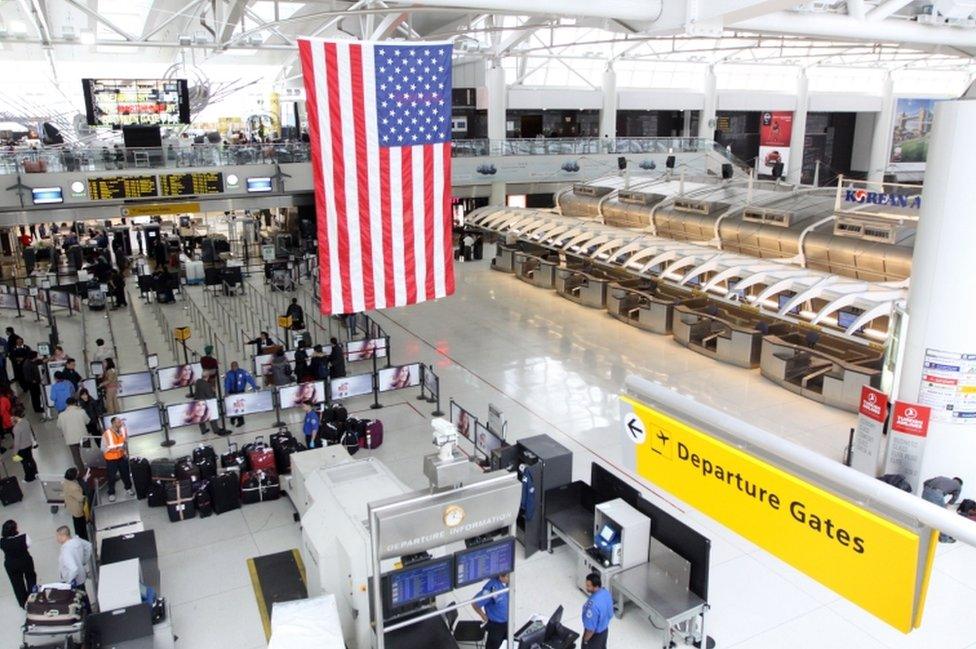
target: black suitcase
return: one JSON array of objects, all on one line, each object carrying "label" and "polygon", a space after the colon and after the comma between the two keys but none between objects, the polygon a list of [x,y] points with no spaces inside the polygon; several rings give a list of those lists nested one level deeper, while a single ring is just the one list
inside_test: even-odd
[{"label": "black suitcase", "polygon": [[135,457],[130,459],[130,468],[133,487],[138,499],[143,499],[147,497],[147,493],[152,479],[150,461],[145,458]]},{"label": "black suitcase", "polygon": [[320,435],[326,445],[332,445],[339,444],[342,440],[343,435],[346,430],[345,424],[340,422],[330,422],[320,427]]},{"label": "black suitcase", "polygon": [[187,480],[176,480],[166,484],[166,502],[168,515],[171,522],[183,521],[196,516],[192,483]]},{"label": "black suitcase", "polygon": [[240,484],[239,479],[234,473],[220,475],[210,481],[208,492],[210,496],[213,512],[217,515],[240,508]]},{"label": "black suitcase", "polygon": [[194,497],[194,503],[197,513],[200,518],[205,518],[210,516],[213,512],[212,501],[208,490],[198,490]]},{"label": "black suitcase", "polygon": [[147,490],[147,505],[151,507],[160,507],[166,505],[167,498],[165,484],[162,480],[152,480]]},{"label": "black suitcase", "polygon": [[247,472],[242,475],[241,490],[241,502],[244,504],[253,504],[266,501],[279,499],[280,495],[280,483],[278,477],[273,473],[261,471],[256,471],[252,472]]},{"label": "black suitcase", "polygon": [[192,462],[198,465],[205,459],[213,460],[215,467],[217,459],[215,451],[211,445],[201,445],[193,449],[192,454]]},{"label": "black suitcase", "polygon": [[342,437],[341,443],[352,456],[360,450],[359,437],[357,433],[351,429],[347,429]]},{"label": "black suitcase", "polygon": [[151,477],[154,479],[175,479],[175,461],[169,458],[160,458],[152,460],[150,464],[151,468]]},{"label": "black suitcase", "polygon": [[271,436],[271,446],[274,454],[275,462],[275,466],[278,474],[285,474],[290,473],[291,465],[290,454],[304,450],[305,447],[289,433],[281,433]]},{"label": "black suitcase", "polygon": [[228,451],[222,454],[220,458],[220,464],[221,468],[226,469],[240,471],[246,466],[246,454],[242,451],[238,450],[237,444],[229,441],[228,446]]},{"label": "black suitcase", "polygon": [[348,416],[347,409],[340,403],[334,403],[331,407],[331,417],[332,421],[337,422],[345,422]]},{"label": "black suitcase", "polygon": [[215,459],[209,458],[204,458],[199,461],[194,462],[195,466],[199,471],[201,480],[204,481],[211,479],[217,475],[217,467]]},{"label": "black suitcase", "polygon": [[23,499],[23,494],[19,485],[18,479],[14,476],[4,478],[0,479],[0,502],[3,506],[7,506],[19,502]]},{"label": "black suitcase", "polygon": [[193,482],[195,482],[201,479],[201,472],[200,468],[193,464],[189,457],[183,457],[177,460],[175,468],[175,478],[178,480],[187,480]]}]

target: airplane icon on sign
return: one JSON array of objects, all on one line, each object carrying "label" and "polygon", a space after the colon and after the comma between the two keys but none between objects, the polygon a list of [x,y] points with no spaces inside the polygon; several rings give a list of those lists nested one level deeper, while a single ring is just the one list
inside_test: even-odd
[{"label": "airplane icon on sign", "polygon": [[673,454],[672,450],[668,443],[671,438],[660,428],[655,437],[658,441],[657,445],[652,446],[651,450],[661,456],[671,459]]}]

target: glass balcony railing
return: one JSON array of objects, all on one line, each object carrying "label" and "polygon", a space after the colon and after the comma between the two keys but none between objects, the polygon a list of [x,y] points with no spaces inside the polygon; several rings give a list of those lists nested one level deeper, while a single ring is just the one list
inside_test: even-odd
[{"label": "glass balcony railing", "polygon": [[[0,174],[133,170],[268,164],[309,162],[310,152],[308,143],[289,143],[241,145],[197,144],[190,146],[165,146],[160,148],[84,147],[68,145],[35,149],[14,149],[0,152]],[[725,149],[717,148],[711,140],[694,138],[537,138],[496,140],[482,139],[465,139],[452,141],[452,157],[606,154],[631,154],[715,152],[726,156]]]}]

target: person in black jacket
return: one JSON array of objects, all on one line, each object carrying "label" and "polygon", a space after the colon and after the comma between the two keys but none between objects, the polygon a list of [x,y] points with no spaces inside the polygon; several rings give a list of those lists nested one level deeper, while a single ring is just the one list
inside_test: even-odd
[{"label": "person in black jacket", "polygon": [[30,539],[26,533],[19,532],[17,524],[14,520],[6,520],[0,529],[0,548],[4,555],[4,565],[18,603],[21,608],[25,606],[29,594],[36,585],[36,574],[33,559],[29,551]]},{"label": "person in black jacket", "polygon": [[24,344],[23,340],[20,336],[16,336],[13,344],[9,349],[8,356],[11,362],[14,380],[19,384],[23,392],[29,391],[23,375],[23,363],[30,355],[32,350]]},{"label": "person in black jacket", "polygon": [[76,360],[70,357],[65,360],[66,364],[62,371],[63,378],[71,383],[74,387],[76,393],[82,382],[82,378],[76,369]]},{"label": "person in black jacket", "polygon": [[291,302],[286,311],[285,315],[291,317],[292,320],[291,329],[297,331],[305,328],[304,319],[304,312],[302,307],[298,303],[297,298],[292,298]]},{"label": "person in black jacket", "polygon": [[33,409],[35,413],[40,414],[44,413],[43,405],[41,399],[41,392],[42,388],[40,370],[40,361],[37,356],[37,352],[31,351],[27,358],[22,362],[22,372],[24,380],[25,391],[29,392]]},{"label": "person in black jacket", "polygon": [[329,367],[329,375],[332,379],[346,376],[345,364],[345,360],[342,347],[336,337],[330,338],[331,349],[328,357]]},{"label": "person in black jacket", "polygon": [[78,392],[77,396],[78,404],[85,412],[88,416],[89,420],[86,429],[89,436],[95,437],[96,444],[99,443],[101,432],[101,425],[102,417],[105,413],[105,409],[97,399],[85,388],[81,388]]}]

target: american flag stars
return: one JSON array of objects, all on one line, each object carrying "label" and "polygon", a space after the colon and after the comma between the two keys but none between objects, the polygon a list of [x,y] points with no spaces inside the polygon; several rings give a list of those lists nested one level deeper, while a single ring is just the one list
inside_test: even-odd
[{"label": "american flag stars", "polygon": [[378,132],[380,143],[387,146],[397,146],[446,142],[450,139],[449,102],[444,101],[451,89],[449,46],[434,46],[422,48],[398,45],[376,47],[376,85]]}]

